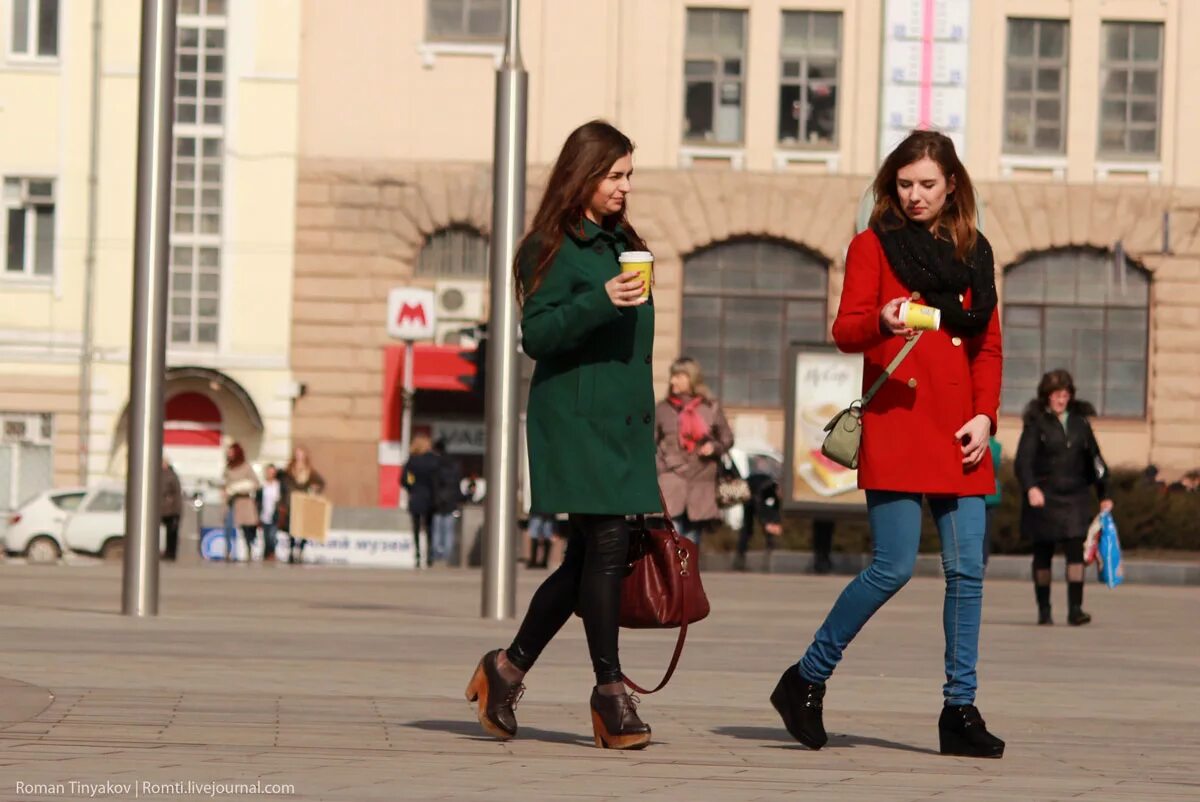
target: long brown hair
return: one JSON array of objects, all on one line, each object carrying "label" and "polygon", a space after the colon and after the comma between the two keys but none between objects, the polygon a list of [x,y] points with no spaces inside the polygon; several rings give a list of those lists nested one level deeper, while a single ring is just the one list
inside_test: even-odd
[{"label": "long brown hair", "polygon": [[945,205],[933,227],[934,235],[953,242],[957,258],[965,261],[972,251],[977,240],[975,195],[973,185],[965,167],[958,158],[953,142],[949,137],[935,131],[914,131],[891,152],[882,165],[873,183],[875,203],[870,220],[871,226],[898,227],[887,218],[908,219],[898,196],[896,185],[899,169],[927,157],[938,164],[948,184],[953,183],[955,188],[947,196]]},{"label": "long brown hair", "polygon": [[[613,126],[601,120],[593,120],[575,129],[566,140],[549,177],[546,188],[530,229],[520,243],[513,266],[518,304],[522,303],[540,287],[561,245],[563,236],[570,232],[581,233],[587,208],[597,188],[617,160],[633,153],[635,146],[629,138]],[[604,218],[601,222],[603,228],[610,230],[617,226],[621,227],[632,249],[644,249],[645,245],[627,220],[627,205],[618,213]],[[532,273],[526,278],[524,266],[532,265]]]}]

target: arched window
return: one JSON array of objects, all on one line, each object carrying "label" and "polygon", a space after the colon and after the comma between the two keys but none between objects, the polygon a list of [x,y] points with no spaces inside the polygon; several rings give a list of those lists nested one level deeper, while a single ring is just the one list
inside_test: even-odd
[{"label": "arched window", "polygon": [[730,240],[694,253],[684,262],[682,333],[682,353],[699,360],[718,399],[725,405],[776,407],[782,406],[786,355],[789,342],[822,342],[826,341],[827,263],[809,252],[786,242],[767,239]]},{"label": "arched window", "polygon": [[419,255],[416,270],[416,277],[443,279],[487,279],[489,252],[488,240],[475,229],[458,225],[440,229],[427,238]]},{"label": "arched window", "polygon": [[1078,397],[1093,403],[1101,415],[1120,417],[1145,417],[1146,407],[1150,275],[1126,258],[1095,249],[1066,249],[1037,254],[1006,270],[1003,288],[1005,357],[1002,412],[1018,414],[1035,395],[1038,382],[1044,372],[1063,367],[1074,377]]}]

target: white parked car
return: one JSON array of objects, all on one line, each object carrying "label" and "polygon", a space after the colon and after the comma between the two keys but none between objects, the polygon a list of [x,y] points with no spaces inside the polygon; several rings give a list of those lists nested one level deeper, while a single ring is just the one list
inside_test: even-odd
[{"label": "white parked car", "polygon": [[[54,562],[66,551],[85,553],[112,560],[123,557],[125,521],[125,490],[118,486],[101,486],[84,491],[80,488],[48,491],[21,508],[13,517],[21,519],[11,524],[5,536],[5,548],[9,553],[22,554],[32,563]],[[159,526],[160,553],[165,547],[165,528]],[[31,509],[27,527],[25,511]]]}]

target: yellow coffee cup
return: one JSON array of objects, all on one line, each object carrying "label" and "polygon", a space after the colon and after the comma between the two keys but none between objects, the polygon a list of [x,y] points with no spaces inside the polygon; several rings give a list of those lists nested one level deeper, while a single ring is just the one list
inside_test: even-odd
[{"label": "yellow coffee cup", "polygon": [[941,311],[934,307],[927,306],[910,301],[905,301],[900,304],[899,316],[905,325],[915,330],[938,330],[940,326]]},{"label": "yellow coffee cup", "polygon": [[647,251],[627,251],[618,256],[622,272],[637,272],[643,283],[641,294],[642,298],[649,297],[653,276],[653,265],[654,259],[652,253]]}]

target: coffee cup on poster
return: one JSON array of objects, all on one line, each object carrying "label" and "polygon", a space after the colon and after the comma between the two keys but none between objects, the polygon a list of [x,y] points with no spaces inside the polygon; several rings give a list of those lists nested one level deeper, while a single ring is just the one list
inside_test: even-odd
[{"label": "coffee cup on poster", "polygon": [[642,282],[641,297],[645,298],[649,297],[653,278],[653,269],[654,257],[650,251],[626,251],[618,256],[622,272],[637,272]]}]

